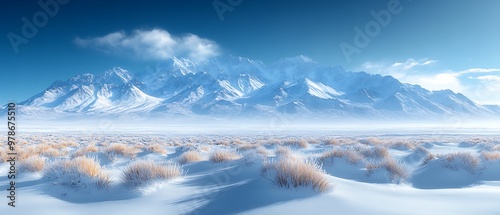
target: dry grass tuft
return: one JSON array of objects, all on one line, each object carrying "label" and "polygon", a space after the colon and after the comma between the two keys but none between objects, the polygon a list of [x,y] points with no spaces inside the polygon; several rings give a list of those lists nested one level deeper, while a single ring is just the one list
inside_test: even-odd
[{"label": "dry grass tuft", "polygon": [[35,146],[34,147],[35,151],[40,152],[38,153],[42,153],[49,150],[53,149],[52,146],[53,145],[47,144],[39,144]]},{"label": "dry grass tuft", "polygon": [[4,149],[0,149],[0,163],[6,162],[9,158],[8,159],[7,153]]},{"label": "dry grass tuft", "polygon": [[94,152],[94,153],[99,151],[99,148],[96,146],[92,144],[93,145],[89,145],[84,148],[89,152]]},{"label": "dry grass tuft", "polygon": [[427,153],[426,157],[423,159],[422,163],[423,165],[427,164],[431,161],[437,158],[431,153]]},{"label": "dry grass tuft", "polygon": [[123,177],[125,182],[134,186],[138,186],[146,184],[153,182],[157,180],[164,180],[173,178],[182,175],[182,171],[179,165],[171,164],[161,164],[150,160],[146,161],[140,160],[131,164],[125,169],[123,173]]},{"label": "dry grass tuft", "polygon": [[68,141],[64,141],[59,144],[59,147],[64,148],[72,146],[75,147],[79,145],[73,140],[66,140]]},{"label": "dry grass tuft", "polygon": [[48,149],[40,152],[39,154],[47,157],[59,157],[66,156],[67,154],[66,152],[62,151],[52,148],[50,149]]},{"label": "dry grass tuft", "polygon": [[340,145],[343,143],[338,139],[327,139],[329,140],[325,140],[324,143],[330,145]]},{"label": "dry grass tuft", "polygon": [[430,153],[428,149],[424,147],[420,146],[418,146],[414,148],[414,151],[418,153],[427,154],[429,154]]},{"label": "dry grass tuft", "polygon": [[38,172],[43,170],[45,166],[45,159],[41,157],[37,156],[32,156],[20,162],[20,170],[23,171],[34,172]]},{"label": "dry grass tuft", "polygon": [[274,145],[279,145],[283,143],[283,140],[275,138],[271,138],[273,139],[260,140],[259,143],[262,145],[269,145],[267,146]]},{"label": "dry grass tuft", "polygon": [[207,152],[210,151],[211,147],[206,145],[204,145],[200,147],[200,150],[203,151]]},{"label": "dry grass tuft", "polygon": [[384,163],[383,161],[383,166],[387,171],[389,174],[391,181],[396,182],[400,182],[401,180],[405,180],[409,178],[411,176],[410,175],[406,167],[398,161],[397,161],[393,159],[385,159]]},{"label": "dry grass tuft", "polygon": [[94,186],[99,189],[107,189],[110,185],[111,181],[110,177],[106,174],[95,158],[83,157],[78,157],[71,160],[61,160],[51,164],[44,172],[44,176],[52,180],[56,181],[56,183],[64,186],[76,188],[86,188],[90,185]]},{"label": "dry grass tuft", "polygon": [[210,155],[209,159],[211,162],[218,163],[224,162],[232,160],[236,160],[241,158],[241,155],[234,151],[230,150],[222,150],[214,152]]},{"label": "dry grass tuft", "polygon": [[220,145],[229,146],[231,144],[230,141],[226,140],[222,140],[215,142],[215,145]]},{"label": "dry grass tuft", "polygon": [[324,144],[329,145],[335,145],[339,146],[352,145],[356,143],[353,139],[349,138],[344,138],[341,137],[337,138],[332,138],[323,140]]},{"label": "dry grass tuft", "polygon": [[500,145],[497,145],[493,147],[493,150],[500,151]]},{"label": "dry grass tuft", "polygon": [[333,149],[322,154],[319,159],[323,163],[333,163],[334,159],[337,158],[346,158],[347,161],[351,164],[357,164],[363,161],[365,159],[362,155],[355,151],[344,149]]},{"label": "dry grass tuft", "polygon": [[422,161],[422,165],[426,165],[427,164],[431,161],[437,158],[433,155],[429,150],[424,147],[420,146],[418,146],[413,149],[413,150],[418,153],[425,155],[424,159]]},{"label": "dry grass tuft", "polygon": [[167,150],[162,146],[158,144],[154,144],[156,145],[152,145],[147,147],[147,151],[164,155],[167,154]]},{"label": "dry grass tuft", "polygon": [[454,170],[465,170],[470,172],[473,173],[477,172],[480,168],[481,166],[481,162],[480,157],[471,153],[459,152],[453,152],[455,153],[451,153],[439,156],[443,158],[444,160],[444,166],[447,168]]},{"label": "dry grass tuft", "polygon": [[22,148],[18,148],[18,154],[17,159],[20,161],[25,160],[31,157],[39,156],[52,157],[59,157],[66,156],[68,152],[58,150],[54,148],[50,145],[45,144],[41,144],[39,145]]},{"label": "dry grass tuft", "polygon": [[73,153],[71,156],[73,158],[77,157],[86,156],[90,153],[94,152],[94,153],[99,151],[98,147],[94,145],[89,145],[87,146],[79,149],[74,152]]},{"label": "dry grass tuft", "polygon": [[387,142],[381,139],[374,137],[370,137],[365,139],[360,139],[359,142],[366,145],[374,146],[379,145],[377,146],[382,146],[386,144]]},{"label": "dry grass tuft", "polygon": [[391,158],[386,158],[382,161],[376,162],[367,162],[365,165],[366,170],[368,175],[372,174],[376,169],[382,168],[386,170],[392,182],[398,183],[409,178],[410,174],[407,168],[402,164],[398,161]]},{"label": "dry grass tuft", "polygon": [[395,149],[409,149],[413,150],[417,147],[415,143],[405,140],[397,140],[389,143],[389,147]]},{"label": "dry grass tuft", "polygon": [[266,148],[262,147],[258,147],[256,150],[256,154],[257,153],[265,157],[266,159],[267,157],[267,156],[271,154]]},{"label": "dry grass tuft", "polygon": [[484,159],[488,161],[495,161],[499,159],[500,159],[500,152],[496,152],[497,151],[493,152],[482,152],[481,154]]},{"label": "dry grass tuft", "polygon": [[381,168],[382,165],[381,162],[366,162],[365,165],[365,167],[367,171],[367,175],[369,175],[373,174],[373,173],[376,169]]},{"label": "dry grass tuft", "polygon": [[305,160],[299,159],[292,157],[283,157],[275,161],[268,161],[264,162],[261,171],[262,175],[266,178],[270,180],[278,186],[286,188],[308,187],[312,187],[313,190],[321,192],[328,190],[329,186],[329,183],[325,177],[324,172],[319,165],[314,162],[310,160]]},{"label": "dry grass tuft", "polygon": [[31,157],[38,156],[40,155],[40,152],[35,149],[37,148],[33,147],[27,147],[29,148],[19,149],[18,148],[18,153],[17,160],[22,161],[27,159]]},{"label": "dry grass tuft", "polygon": [[278,146],[275,151],[275,154],[279,156],[286,156],[292,154],[292,149],[288,148],[290,147]]},{"label": "dry grass tuft", "polygon": [[308,141],[304,139],[289,139],[282,142],[283,145],[299,147],[300,148],[307,148],[308,146]]},{"label": "dry grass tuft", "polygon": [[178,159],[178,162],[182,164],[195,162],[203,160],[202,159],[202,157],[199,152],[195,151],[186,151],[188,152],[184,152]]},{"label": "dry grass tuft", "polygon": [[312,145],[316,144],[320,144],[321,142],[321,140],[317,139],[309,139],[306,141],[310,144],[314,144]]},{"label": "dry grass tuft", "polygon": [[115,144],[113,144],[107,147],[104,151],[104,152],[108,157],[111,160],[115,160],[117,156],[122,156],[131,158],[135,158],[138,152],[140,152],[140,150],[134,147],[119,143]]},{"label": "dry grass tuft", "polygon": [[260,146],[257,144],[244,143],[244,144],[239,145],[237,149],[237,150],[242,151],[252,150],[257,148],[258,147]]},{"label": "dry grass tuft", "polygon": [[388,149],[384,147],[376,146],[377,147],[369,148],[368,148],[361,150],[361,154],[365,157],[369,158],[380,159],[388,158],[389,157],[389,153]]},{"label": "dry grass tuft", "polygon": [[235,145],[239,145],[248,144],[246,141],[238,139],[236,139],[232,141],[232,144]]}]

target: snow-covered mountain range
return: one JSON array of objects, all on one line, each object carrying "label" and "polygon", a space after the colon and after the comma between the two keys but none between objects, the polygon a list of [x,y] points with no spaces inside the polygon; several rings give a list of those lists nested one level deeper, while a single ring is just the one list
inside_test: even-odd
[{"label": "snow-covered mountain range", "polygon": [[21,113],[30,116],[66,116],[81,115],[90,116],[136,115],[148,117],[159,116],[196,116],[203,115],[221,117],[254,117],[281,114],[307,117],[312,116],[321,117],[392,118],[396,117],[419,118],[440,118],[456,114],[487,117],[500,115],[500,109],[496,106],[482,106],[475,103],[460,93],[455,93],[450,90],[430,91],[416,85],[405,84],[390,76],[375,75],[364,72],[350,72],[338,67],[320,65],[308,57],[302,56],[283,59],[270,65],[265,65],[261,62],[246,58],[224,55],[201,62],[193,62],[187,59],[172,58],[142,72],[133,73],[117,67],[98,75],[88,74],[81,74],[64,81],[56,81],[44,91],[19,104]]}]

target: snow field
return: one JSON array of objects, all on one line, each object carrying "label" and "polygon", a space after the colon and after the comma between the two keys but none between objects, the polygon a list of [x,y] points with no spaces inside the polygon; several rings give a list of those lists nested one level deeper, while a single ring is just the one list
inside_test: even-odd
[{"label": "snow field", "polygon": [[[483,214],[493,214],[500,210],[492,197],[500,195],[500,140],[498,136],[439,135],[371,136],[287,135],[166,135],[95,134],[91,135],[59,133],[49,134],[31,133],[21,136],[18,144],[20,172],[18,182],[18,192],[24,197],[19,199],[18,214],[30,214],[27,205],[36,205],[41,214],[85,214],[106,210],[132,214],[146,205],[150,214],[271,214],[277,211],[287,211],[291,214],[301,214],[308,208],[315,208],[317,215],[332,212],[358,214],[418,214],[442,209],[444,214],[466,214],[472,212]],[[5,148],[1,147],[0,172],[1,189],[5,188],[7,169]],[[468,201],[473,197],[484,200],[473,204],[459,204]],[[398,204],[383,205],[374,203],[382,200],[395,202]],[[1,205],[0,211],[7,211],[6,205]],[[378,198],[374,202],[368,198]],[[456,208],[449,209],[454,203]]]}]

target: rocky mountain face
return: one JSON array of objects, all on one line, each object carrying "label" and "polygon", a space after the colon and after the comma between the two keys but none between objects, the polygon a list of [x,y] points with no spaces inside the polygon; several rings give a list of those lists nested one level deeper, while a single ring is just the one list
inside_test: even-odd
[{"label": "rocky mountain face", "polygon": [[338,67],[320,65],[309,58],[304,56],[283,59],[270,65],[265,65],[261,62],[245,58],[227,55],[210,59],[203,62],[193,62],[187,59],[173,58],[135,74],[117,67],[98,75],[88,74],[77,75],[65,81],[56,81],[44,91],[19,104],[23,114],[35,117],[39,115],[89,115],[93,116],[134,114],[146,117],[165,116],[181,116],[253,117],[282,114],[305,117],[313,116],[320,117],[392,118],[396,117],[417,118],[438,118],[443,116],[456,114],[476,116],[499,116],[500,110],[497,106],[482,106],[475,103],[460,93],[455,93],[450,90],[430,91],[419,86],[402,83],[390,76],[375,75],[364,72],[350,72]]}]

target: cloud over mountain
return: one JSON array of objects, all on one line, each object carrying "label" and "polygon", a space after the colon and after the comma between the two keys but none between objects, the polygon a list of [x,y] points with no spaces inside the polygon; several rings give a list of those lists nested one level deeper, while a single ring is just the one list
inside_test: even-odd
[{"label": "cloud over mountain", "polygon": [[358,69],[376,74],[390,75],[405,83],[416,84],[430,90],[439,90],[450,89],[456,92],[460,92],[476,102],[483,104],[498,104],[500,97],[500,87],[498,87],[500,83],[500,68],[470,68],[465,70],[439,69],[439,61],[425,58],[417,60],[411,58],[403,62],[390,63],[384,62],[366,62]]},{"label": "cloud over mountain", "polygon": [[148,60],[161,60],[168,59],[174,56],[186,57],[192,60],[198,61],[219,55],[220,51],[219,45],[215,42],[198,36],[193,34],[188,34],[180,36],[175,36],[162,29],[157,28],[150,30],[135,30],[130,34],[123,31],[114,32],[100,37],[83,38],[77,37],[74,41],[78,46],[94,48],[107,53],[114,54],[132,53],[136,57]]}]

